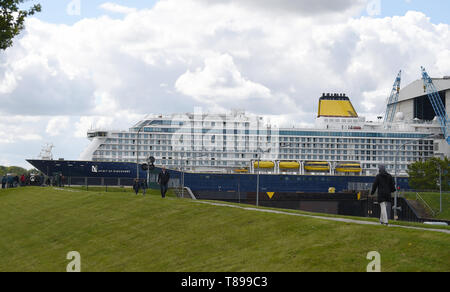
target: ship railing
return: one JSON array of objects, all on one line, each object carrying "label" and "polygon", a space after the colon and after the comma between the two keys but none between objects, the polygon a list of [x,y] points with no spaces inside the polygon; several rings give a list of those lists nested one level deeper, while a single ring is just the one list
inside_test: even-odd
[{"label": "ship railing", "polygon": [[423,205],[427,207],[431,212],[433,217],[437,216],[436,215],[436,213],[429,205],[419,194],[420,193],[416,192],[416,200],[421,201]]},{"label": "ship railing", "polygon": [[197,200],[197,199],[192,191],[189,187],[186,186],[184,187],[175,188],[175,190],[177,197],[184,198],[188,198],[193,200]]},{"label": "ship railing", "polygon": [[[61,187],[65,186],[72,187],[81,187],[87,190],[92,189],[101,189],[107,191],[128,191],[132,188],[135,178],[125,177],[90,177],[68,176],[64,176],[60,181],[57,176],[50,176],[48,177],[43,177],[40,180],[40,185],[47,186],[52,186]],[[148,188],[159,189],[159,185],[157,183],[157,175],[150,175],[149,177]],[[176,177],[172,177],[169,183],[169,188],[173,189],[180,188],[180,178]],[[141,180],[146,178],[141,177]]]}]

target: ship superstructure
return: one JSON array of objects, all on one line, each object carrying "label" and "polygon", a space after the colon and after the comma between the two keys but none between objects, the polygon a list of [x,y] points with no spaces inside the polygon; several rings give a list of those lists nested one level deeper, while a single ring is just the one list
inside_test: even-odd
[{"label": "ship superstructure", "polygon": [[392,173],[396,168],[399,175],[406,175],[407,164],[435,156],[448,156],[448,147],[440,147],[445,142],[438,120],[406,120],[402,112],[397,112],[392,122],[368,121],[358,115],[349,98],[344,94],[324,94],[319,99],[318,115],[313,128],[291,128],[277,127],[269,123],[262,117],[247,114],[241,110],[235,110],[225,114],[207,114],[197,110],[193,113],[149,116],[126,131],[89,130],[88,137],[92,142],[81,156],[80,160],[111,162],[135,162],[144,163],[150,155],[156,159],[155,164],[186,171],[240,173],[260,171],[265,173],[310,174],[323,174],[348,176],[357,175],[373,175],[377,173],[379,164],[385,164]]}]

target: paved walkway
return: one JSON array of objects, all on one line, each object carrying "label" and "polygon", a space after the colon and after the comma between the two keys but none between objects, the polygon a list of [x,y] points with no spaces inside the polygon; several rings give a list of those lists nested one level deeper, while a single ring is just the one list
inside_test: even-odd
[{"label": "paved walkway", "polygon": [[[253,207],[245,207],[236,205],[232,205],[224,203],[205,202],[205,201],[194,200],[191,202],[210,205],[217,206],[235,208],[244,210],[261,212],[279,214],[292,216],[312,218],[323,220],[342,222],[347,223],[351,223],[365,225],[372,225],[381,227],[379,223],[371,221],[367,221],[351,219],[320,216],[311,215],[287,212],[275,210],[262,209]],[[450,235],[450,230],[446,229],[438,229],[415,227],[411,226],[395,225],[390,225],[386,228],[399,228],[419,230],[437,232],[445,233]]]}]

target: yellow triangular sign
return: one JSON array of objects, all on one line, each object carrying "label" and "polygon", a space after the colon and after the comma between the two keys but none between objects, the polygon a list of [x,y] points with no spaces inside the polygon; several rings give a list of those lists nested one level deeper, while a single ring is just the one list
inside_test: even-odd
[{"label": "yellow triangular sign", "polygon": [[271,200],[273,196],[274,196],[275,192],[267,192],[267,196],[268,195]]}]

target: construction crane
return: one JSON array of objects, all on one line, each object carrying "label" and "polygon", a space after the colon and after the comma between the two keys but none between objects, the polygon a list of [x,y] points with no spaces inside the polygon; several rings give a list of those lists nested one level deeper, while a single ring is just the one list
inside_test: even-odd
[{"label": "construction crane", "polygon": [[384,118],[384,123],[389,123],[393,122],[396,111],[396,108],[398,103],[398,99],[400,91],[401,77],[401,71],[402,73],[401,69],[396,78],[390,95],[387,104],[386,112]]},{"label": "construction crane", "polygon": [[450,145],[450,140],[448,128],[448,118],[445,107],[439,94],[439,92],[433,83],[432,78],[431,79],[424,67],[421,67],[422,71],[422,75],[424,91],[427,94],[434,111],[438,119],[441,126],[442,132],[448,144]]}]

